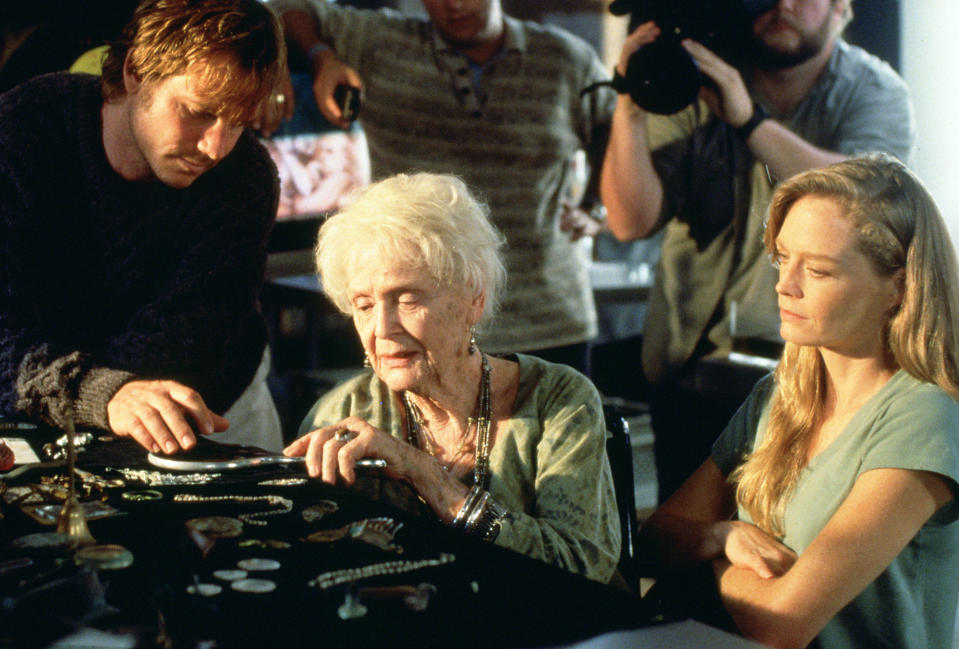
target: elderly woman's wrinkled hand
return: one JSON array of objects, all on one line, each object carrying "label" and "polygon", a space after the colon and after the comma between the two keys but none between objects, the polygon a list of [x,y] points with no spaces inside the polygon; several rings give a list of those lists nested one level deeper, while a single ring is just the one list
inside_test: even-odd
[{"label": "elderly woman's wrinkled hand", "polygon": [[781,576],[794,564],[797,558],[796,553],[769,534],[754,525],[740,521],[724,521],[713,526],[713,534],[723,547],[725,556],[733,565],[749,569],[765,579]]},{"label": "elderly woman's wrinkled hand", "polygon": [[402,449],[398,449],[399,443],[392,436],[377,429],[365,421],[356,417],[350,417],[338,423],[314,430],[291,443],[284,451],[284,455],[305,457],[308,474],[312,477],[319,477],[326,483],[335,484],[339,481],[351,486],[356,480],[356,464],[360,459],[372,457],[385,459],[388,463],[388,473],[398,478],[398,458]]}]

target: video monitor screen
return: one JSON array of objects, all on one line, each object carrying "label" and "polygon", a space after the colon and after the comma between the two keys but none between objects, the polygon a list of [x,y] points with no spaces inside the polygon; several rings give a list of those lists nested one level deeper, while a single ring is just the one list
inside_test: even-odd
[{"label": "video monitor screen", "polygon": [[348,132],[336,131],[278,136],[265,140],[265,144],[278,169],[280,181],[280,197],[277,217],[278,221],[317,217],[341,208],[347,196],[354,190],[365,186],[369,183],[370,173],[365,137],[360,130]]},{"label": "video monitor screen", "polygon": [[320,218],[342,207],[347,196],[353,191],[370,184],[370,165],[365,135],[356,124],[348,132],[331,125],[319,112],[312,94],[312,80],[309,74],[295,73],[291,75],[294,88],[295,108],[294,116],[286,122],[271,136],[262,140],[278,169],[280,181],[280,199],[277,217],[278,222],[305,219]]}]

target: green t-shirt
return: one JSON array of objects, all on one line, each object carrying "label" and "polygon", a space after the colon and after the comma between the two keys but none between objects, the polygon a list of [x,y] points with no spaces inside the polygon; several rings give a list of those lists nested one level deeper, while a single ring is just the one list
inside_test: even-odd
[{"label": "green t-shirt", "polygon": [[[520,365],[519,387],[511,419],[497,429],[490,455],[490,492],[494,499],[512,514],[503,524],[495,543],[605,583],[611,578],[619,559],[620,531],[614,488],[605,449],[606,431],[600,399],[596,389],[586,378],[568,366],[546,362],[534,357],[519,354],[512,356]],[[395,437],[405,439],[401,401],[370,371],[365,371],[324,395],[313,407],[300,428],[301,434],[355,415]],[[397,485],[360,486],[372,496],[385,498],[395,505],[422,514],[422,508]]]},{"label": "green t-shirt", "polygon": [[[875,468],[896,468],[933,472],[944,476],[955,494],[959,492],[959,405],[938,386],[920,381],[901,370],[855,414],[842,433],[805,468],[785,511],[783,542],[801,555],[833,515],[861,474]],[[954,500],[931,518],[883,573],[827,624],[811,646],[826,649],[875,649],[883,647],[926,649],[951,648],[959,584],[959,501]],[[762,439],[775,386],[771,375],[761,380],[714,445],[712,458],[727,476]],[[745,511],[739,510],[740,519],[750,521]]]}]

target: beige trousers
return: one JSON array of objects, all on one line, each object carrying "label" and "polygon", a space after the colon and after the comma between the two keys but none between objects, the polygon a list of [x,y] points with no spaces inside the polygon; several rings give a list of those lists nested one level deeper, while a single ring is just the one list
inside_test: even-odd
[{"label": "beige trousers", "polygon": [[209,439],[222,443],[256,446],[277,453],[282,452],[283,442],[281,425],[278,413],[267,384],[267,378],[270,368],[270,352],[268,344],[264,350],[262,358],[253,378],[248,386],[223,416],[230,421],[230,426],[225,432],[212,434]]}]

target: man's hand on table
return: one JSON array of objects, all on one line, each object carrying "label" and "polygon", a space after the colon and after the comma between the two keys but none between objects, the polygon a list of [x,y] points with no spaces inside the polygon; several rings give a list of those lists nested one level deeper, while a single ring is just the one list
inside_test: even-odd
[{"label": "man's hand on table", "polygon": [[131,437],[149,451],[170,453],[191,448],[196,444],[195,430],[203,434],[225,431],[229,426],[229,421],[210,411],[199,394],[195,390],[174,381],[164,380],[137,380],[126,383],[120,388],[107,405],[108,422],[112,431],[119,436]]}]

